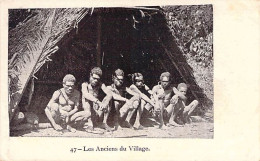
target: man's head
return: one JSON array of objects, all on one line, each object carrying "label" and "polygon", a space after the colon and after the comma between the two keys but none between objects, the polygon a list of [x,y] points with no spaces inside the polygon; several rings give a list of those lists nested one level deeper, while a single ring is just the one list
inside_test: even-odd
[{"label": "man's head", "polygon": [[140,88],[144,85],[144,81],[143,76],[141,73],[135,73],[132,75],[132,79],[133,85],[134,83],[136,87]]},{"label": "man's head", "polygon": [[67,74],[63,79],[63,86],[65,90],[66,94],[70,95],[73,91],[75,86],[76,79],[73,75],[69,74]]},{"label": "man's head", "polygon": [[123,83],[124,79],[124,74],[123,70],[119,69],[117,69],[116,71],[115,69],[114,75],[113,73],[112,79],[114,83],[115,86],[117,87],[121,87]]},{"label": "man's head", "polygon": [[181,83],[177,85],[179,86],[177,88],[179,91],[180,92],[184,95],[186,95],[188,87],[185,83]]},{"label": "man's head", "polygon": [[161,85],[163,89],[167,88],[169,86],[170,82],[170,78],[171,76],[169,72],[165,72],[161,74],[160,79]]},{"label": "man's head", "polygon": [[96,67],[92,68],[92,69],[90,73],[90,77],[89,82],[92,86],[97,86],[99,83],[102,76],[102,69],[101,71],[100,67]]}]

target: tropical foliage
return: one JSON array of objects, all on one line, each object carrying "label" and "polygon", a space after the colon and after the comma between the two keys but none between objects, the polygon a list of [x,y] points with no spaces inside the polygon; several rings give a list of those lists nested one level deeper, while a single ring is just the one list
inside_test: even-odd
[{"label": "tropical foliage", "polygon": [[203,88],[204,92],[207,96],[213,103],[213,9],[212,5],[196,5],[192,6],[167,6],[163,7],[166,18],[170,29],[177,42],[180,49],[182,50],[186,57],[190,66],[191,66],[194,72],[195,79],[199,86]]}]

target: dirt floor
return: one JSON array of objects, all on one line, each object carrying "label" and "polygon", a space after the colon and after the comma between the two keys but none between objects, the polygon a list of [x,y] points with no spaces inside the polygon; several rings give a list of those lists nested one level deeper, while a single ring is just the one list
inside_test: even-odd
[{"label": "dirt floor", "polygon": [[[151,118],[147,119],[147,121],[142,123],[146,128],[142,130],[137,130],[126,128],[120,128],[116,131],[108,132],[102,129],[97,128],[95,130],[105,132],[102,134],[95,134],[86,132],[82,130],[78,130],[74,133],[67,131],[63,132],[56,132],[53,128],[49,128],[34,130],[21,131],[21,130],[17,131],[13,131],[9,134],[12,136],[33,137],[90,137],[121,138],[132,138],[136,137],[155,138],[204,138],[209,139],[213,138],[214,134],[214,128],[212,119],[203,118],[198,116],[191,116],[192,121],[190,124],[186,124],[182,127],[174,127],[172,126],[165,129],[159,129],[155,121]],[[152,121],[154,124],[150,127]]]}]

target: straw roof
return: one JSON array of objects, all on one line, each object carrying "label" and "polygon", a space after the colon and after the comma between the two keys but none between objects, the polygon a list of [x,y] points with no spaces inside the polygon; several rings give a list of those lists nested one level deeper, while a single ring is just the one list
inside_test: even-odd
[{"label": "straw roof", "polygon": [[9,32],[8,61],[9,90],[9,119],[12,119],[13,115],[22,96],[24,87],[25,87],[30,79],[28,78],[34,77],[34,75],[46,61],[52,61],[49,57],[52,53],[56,52],[59,48],[56,44],[60,41],[62,37],[69,32],[74,28],[76,28],[78,23],[91,9],[81,8],[76,8],[72,9],[40,9],[38,14],[30,19],[22,25],[15,28]]}]

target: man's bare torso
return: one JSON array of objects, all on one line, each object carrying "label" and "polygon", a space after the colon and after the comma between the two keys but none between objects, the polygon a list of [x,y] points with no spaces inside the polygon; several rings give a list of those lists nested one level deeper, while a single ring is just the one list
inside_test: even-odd
[{"label": "man's bare torso", "polygon": [[170,103],[170,101],[173,95],[173,91],[171,86],[170,85],[167,89],[163,89],[160,85],[156,85],[155,87],[154,85],[153,92],[160,98],[158,99],[163,100],[165,106],[168,106]]},{"label": "man's bare torso", "polygon": [[74,108],[75,104],[78,100],[79,95],[79,91],[75,90],[74,91],[71,95],[68,96],[65,92],[63,88],[59,90],[60,94],[58,100],[59,106],[60,104],[60,109],[68,112],[72,110]]}]

